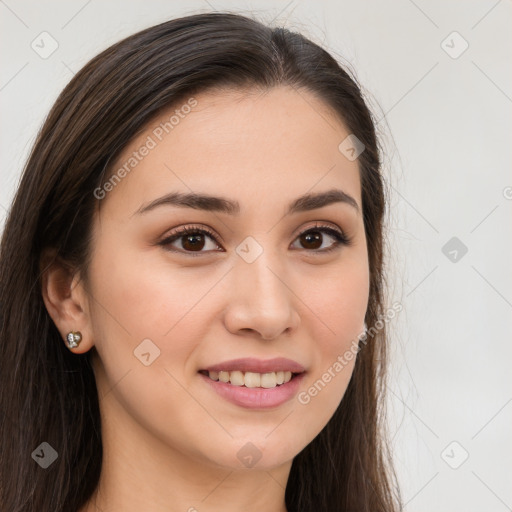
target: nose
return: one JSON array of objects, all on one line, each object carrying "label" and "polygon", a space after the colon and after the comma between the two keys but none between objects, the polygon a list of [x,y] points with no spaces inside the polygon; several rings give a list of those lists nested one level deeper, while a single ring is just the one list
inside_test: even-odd
[{"label": "nose", "polygon": [[254,262],[248,263],[242,259],[237,260],[231,273],[230,294],[224,320],[226,328],[234,334],[240,334],[244,332],[256,333],[261,339],[270,340],[283,335],[290,335],[296,330],[300,322],[300,318],[297,308],[298,299],[286,277],[286,273],[281,265],[277,264],[276,260],[268,257],[264,251]]}]

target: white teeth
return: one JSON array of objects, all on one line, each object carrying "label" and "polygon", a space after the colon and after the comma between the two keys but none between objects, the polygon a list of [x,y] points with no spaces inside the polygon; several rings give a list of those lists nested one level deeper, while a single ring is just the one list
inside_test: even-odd
[{"label": "white teeth", "polygon": [[271,388],[276,387],[277,383],[276,373],[274,372],[270,372],[272,373],[266,373],[261,375],[261,381],[260,386],[263,388]]},{"label": "white teeth", "polygon": [[261,374],[257,373],[250,372],[246,372],[244,375],[244,382],[246,387],[250,388],[261,387]]},{"label": "white teeth", "polygon": [[209,371],[208,374],[211,379],[216,381],[218,380],[225,383],[229,383],[235,386],[244,386],[248,388],[253,388],[257,387],[266,388],[272,388],[290,381],[292,377],[292,372],[290,371],[283,372],[283,371],[263,373],[263,374],[251,372],[232,371],[232,372],[223,371],[217,372],[213,371]]},{"label": "white teeth", "polygon": [[230,378],[230,376],[229,372],[224,371],[220,371],[218,375],[218,379],[222,382],[226,382],[225,383],[229,382]]},{"label": "white teeth", "polygon": [[242,372],[238,371],[235,371],[231,372],[226,372],[230,375],[229,379],[229,381],[232,385],[239,386],[243,386],[244,384],[244,375]]}]

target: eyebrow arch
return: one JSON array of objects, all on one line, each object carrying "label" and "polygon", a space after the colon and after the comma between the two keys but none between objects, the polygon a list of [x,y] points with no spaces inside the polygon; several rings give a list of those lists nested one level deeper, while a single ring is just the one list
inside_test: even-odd
[{"label": "eyebrow arch", "polygon": [[[225,213],[231,215],[235,215],[240,213],[240,206],[238,202],[226,198],[207,195],[196,193],[187,193],[173,192],[156,199],[147,204],[140,207],[134,214],[143,214],[163,205],[168,205],[186,208],[191,208],[206,211]],[[305,194],[296,199],[289,204],[287,214],[309,211],[335,203],[344,203],[352,206],[360,215],[360,209],[356,200],[350,195],[339,189],[333,189],[319,193],[311,193]]]}]

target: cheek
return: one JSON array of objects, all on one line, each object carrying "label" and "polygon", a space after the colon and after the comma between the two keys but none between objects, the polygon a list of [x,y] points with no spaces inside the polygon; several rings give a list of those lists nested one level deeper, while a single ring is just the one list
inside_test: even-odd
[{"label": "cheek", "polygon": [[[198,321],[197,312],[200,308],[200,300],[212,286],[211,278],[193,280],[193,274],[174,270],[157,262],[150,264],[139,255],[130,256],[122,251],[107,253],[96,253],[95,266],[91,268],[91,284],[95,294],[92,307],[95,340],[103,369],[98,372],[100,395],[105,397],[105,404],[116,418],[127,420],[126,414],[147,430],[174,445],[192,446],[196,443],[191,433],[204,436],[205,421],[210,429],[216,424],[192,398],[188,391],[187,362],[200,341],[209,322]],[[143,353],[149,353],[149,365],[144,364]]]},{"label": "cheek", "polygon": [[188,330],[197,328],[197,323],[192,324],[189,320],[189,316],[211,287],[211,278],[200,269],[186,268],[176,269],[163,258],[151,258],[144,252],[118,250],[110,253],[106,246],[103,252],[98,251],[96,259],[98,263],[94,271],[94,288],[101,303],[110,315],[103,319],[115,329],[130,333],[133,342],[147,338],[159,340],[165,344],[173,335],[173,331],[180,333],[180,338],[188,338]]},{"label": "cheek", "polygon": [[315,341],[316,353],[315,362],[303,389],[303,393],[298,396],[298,403],[316,417],[315,425],[318,433],[332,416],[342,399],[352,376],[358,350],[359,336],[362,332],[369,294],[369,273],[364,256],[340,266],[338,272],[332,272],[329,279],[317,280],[313,292],[307,295],[309,299],[307,305],[315,314],[311,313],[311,338]]},{"label": "cheek", "polygon": [[312,275],[309,280],[311,284],[310,288],[303,287],[303,296],[307,298],[306,304],[312,312],[308,316],[317,317],[319,326],[325,334],[322,338],[324,345],[322,352],[329,354],[338,349],[342,348],[354,337],[361,333],[368,304],[369,294],[369,269],[364,254],[347,257],[346,261],[341,261],[335,268],[323,270],[321,274]]},{"label": "cheek", "polygon": [[[96,347],[104,368],[99,385],[102,395],[112,388],[117,399],[123,402],[126,410],[141,423],[156,421],[154,411],[159,410],[173,417],[174,428],[188,416],[190,421],[199,421],[200,410],[195,409],[180,384],[188,386],[189,365],[195,363],[191,356],[205,337],[209,324],[204,318],[207,313],[201,300],[212,286],[212,277],[194,278],[193,269],[174,270],[165,262],[149,262],[140,254],[129,255],[127,251],[113,251],[98,252],[91,270],[91,285],[95,295],[92,304],[93,329]],[[192,410],[187,412],[183,406],[184,402]],[[175,414],[176,409],[182,411],[182,417]]]}]

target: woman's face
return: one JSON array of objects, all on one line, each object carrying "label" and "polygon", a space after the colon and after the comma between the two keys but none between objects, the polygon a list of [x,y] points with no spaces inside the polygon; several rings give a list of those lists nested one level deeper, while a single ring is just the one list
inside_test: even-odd
[{"label": "woman's face", "polygon": [[[117,176],[99,193],[101,209],[95,218],[92,260],[88,276],[88,332],[99,356],[94,362],[103,416],[123,443],[137,440],[166,453],[178,453],[204,465],[237,469],[246,467],[271,468],[291,461],[324,427],[339,405],[349,382],[355,360],[339,360],[355,344],[363,326],[369,291],[369,273],[357,160],[347,158],[338,146],[351,134],[312,93],[279,86],[265,93],[228,91],[203,93],[187,99],[151,123],[123,152],[111,170]],[[285,371],[302,372],[287,383],[277,385],[289,376]],[[337,233],[350,240],[349,246],[337,240]],[[321,196],[333,190],[340,195]]]}]

